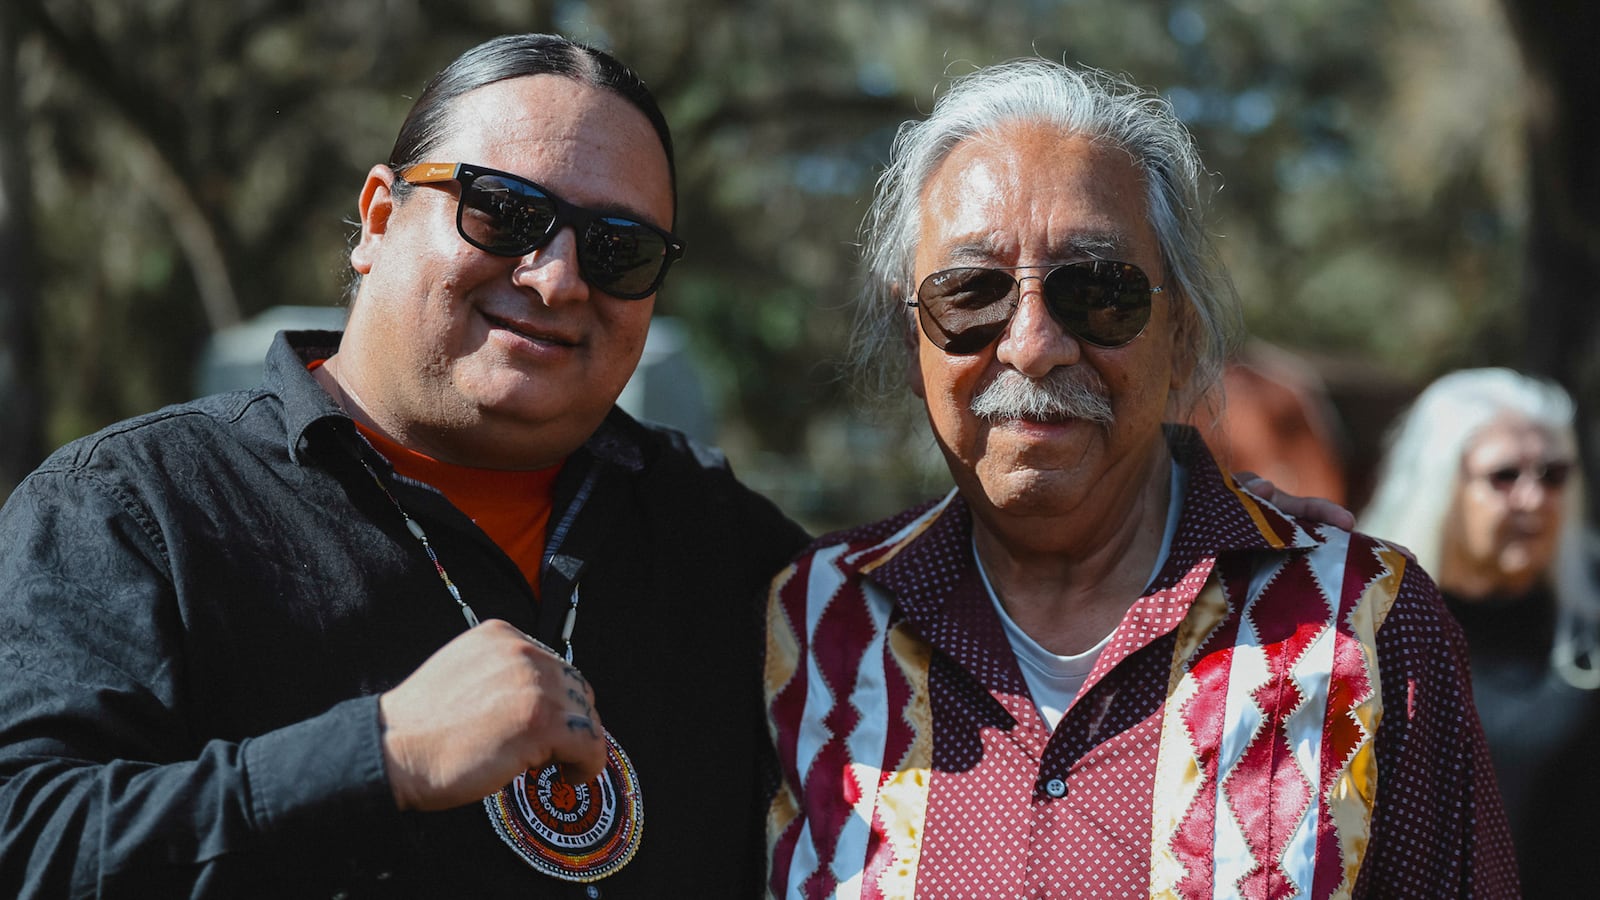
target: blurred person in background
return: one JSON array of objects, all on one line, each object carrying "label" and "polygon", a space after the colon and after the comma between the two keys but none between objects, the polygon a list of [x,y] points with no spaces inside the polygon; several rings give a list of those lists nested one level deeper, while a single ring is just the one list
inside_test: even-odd
[{"label": "blurred person in background", "polygon": [[1222,466],[1256,473],[1283,490],[1324,498],[1340,504],[1347,502],[1347,482],[1342,450],[1342,424],[1317,371],[1296,354],[1259,340],[1250,340],[1222,373],[1220,402],[1204,403],[1189,422],[1199,429]]},{"label": "blurred person in background", "polygon": [[1571,398],[1558,385],[1500,367],[1457,371],[1439,378],[1423,391],[1393,429],[1373,497],[1360,519],[1362,529],[1410,548],[1439,585],[1446,604],[1466,630],[1475,696],[1517,846],[1524,890],[1529,897],[1595,896],[1600,883],[1584,860],[1600,843],[1600,603],[1594,557],[1581,519],[1584,507]]}]

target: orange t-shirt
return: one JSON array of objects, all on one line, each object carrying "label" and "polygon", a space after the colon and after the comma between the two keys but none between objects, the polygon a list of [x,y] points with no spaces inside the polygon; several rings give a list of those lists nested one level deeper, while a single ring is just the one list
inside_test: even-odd
[{"label": "orange t-shirt", "polygon": [[[446,463],[400,445],[356,421],[356,427],[401,475],[433,486],[474,522],[514,561],[538,598],[540,592],[539,575],[547,525],[553,506],[553,485],[562,465],[537,470],[521,471],[472,468]],[[326,360],[318,359],[307,364],[308,371],[318,369]],[[440,560],[448,572],[450,561]]]},{"label": "orange t-shirt", "polygon": [[[562,466],[526,471],[473,468],[446,463],[402,446],[356,422],[358,429],[401,475],[433,486],[477,524],[517,565],[535,593],[539,595],[539,573],[548,522],[553,504],[553,484]],[[441,563],[449,570],[449,560],[441,559]]]}]

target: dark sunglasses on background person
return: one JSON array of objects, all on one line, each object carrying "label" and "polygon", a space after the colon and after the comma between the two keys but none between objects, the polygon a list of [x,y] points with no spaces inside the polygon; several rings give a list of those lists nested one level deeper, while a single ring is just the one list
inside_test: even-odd
[{"label": "dark sunglasses on background person", "polygon": [[1540,485],[1549,490],[1558,490],[1564,486],[1572,471],[1572,462],[1558,460],[1539,463],[1527,467],[1511,466],[1502,466],[1474,475],[1486,481],[1496,492],[1506,493],[1511,491],[1525,475],[1538,481]]},{"label": "dark sunglasses on background person", "polygon": [[521,257],[548,244],[562,228],[571,225],[577,238],[577,257],[581,275],[591,286],[620,299],[641,299],[657,292],[672,262],[682,257],[685,246],[681,240],[663,229],[627,217],[595,211],[571,204],[534,182],[512,174],[465,163],[424,162],[406,168],[399,177],[413,185],[433,185],[453,181],[461,185],[456,219],[459,234],[467,243],[496,256]]},{"label": "dark sunglasses on background person", "polygon": [[975,354],[991,344],[1003,333],[1020,304],[1020,280],[1012,273],[1025,269],[1049,269],[1042,277],[1043,298],[1054,319],[1073,336],[1101,348],[1121,347],[1140,335],[1150,319],[1152,295],[1164,289],[1151,286],[1144,272],[1131,263],[1099,259],[1065,264],[1004,267],[962,267],[936,271],[923,280],[909,306],[918,308],[921,328],[930,341],[946,353],[957,355]]}]

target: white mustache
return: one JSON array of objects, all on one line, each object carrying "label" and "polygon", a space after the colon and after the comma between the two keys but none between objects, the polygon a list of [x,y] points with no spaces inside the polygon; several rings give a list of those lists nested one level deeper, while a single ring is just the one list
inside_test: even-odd
[{"label": "white mustache", "polygon": [[1080,419],[1108,427],[1115,419],[1104,386],[1092,371],[1076,367],[1053,369],[1041,379],[1032,379],[1013,369],[1005,369],[973,399],[971,407],[972,414],[989,421],[1016,419],[1051,422]]}]

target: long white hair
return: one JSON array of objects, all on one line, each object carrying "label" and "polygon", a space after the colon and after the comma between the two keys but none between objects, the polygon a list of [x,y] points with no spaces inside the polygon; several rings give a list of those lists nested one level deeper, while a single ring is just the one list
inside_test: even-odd
[{"label": "long white hair", "polygon": [[[1492,421],[1509,412],[1549,432],[1576,461],[1574,406],[1566,391],[1554,383],[1501,368],[1457,370],[1434,381],[1420,394],[1389,435],[1387,455],[1380,466],[1374,495],[1359,521],[1361,530],[1409,548],[1426,571],[1437,573],[1443,554],[1444,525],[1459,484],[1462,460],[1474,436]],[[1564,489],[1565,512],[1555,557],[1545,578],[1556,598],[1557,622],[1550,663],[1566,682],[1589,691],[1600,687],[1600,591],[1586,556],[1582,472],[1575,467]]]},{"label": "long white hair", "polygon": [[1145,207],[1166,268],[1182,345],[1193,361],[1192,375],[1179,393],[1181,403],[1192,408],[1220,378],[1226,360],[1244,333],[1238,298],[1207,232],[1205,217],[1210,192],[1203,187],[1204,171],[1192,137],[1165,100],[1119,76],[1097,70],[1073,67],[1040,58],[1022,58],[986,67],[956,79],[925,119],[908,121],[899,129],[864,223],[866,277],[859,301],[853,357],[879,391],[900,388],[916,319],[904,305],[914,287],[914,261],[920,235],[922,190],[957,145],[1016,122],[1040,122],[1123,149],[1145,180]]}]

